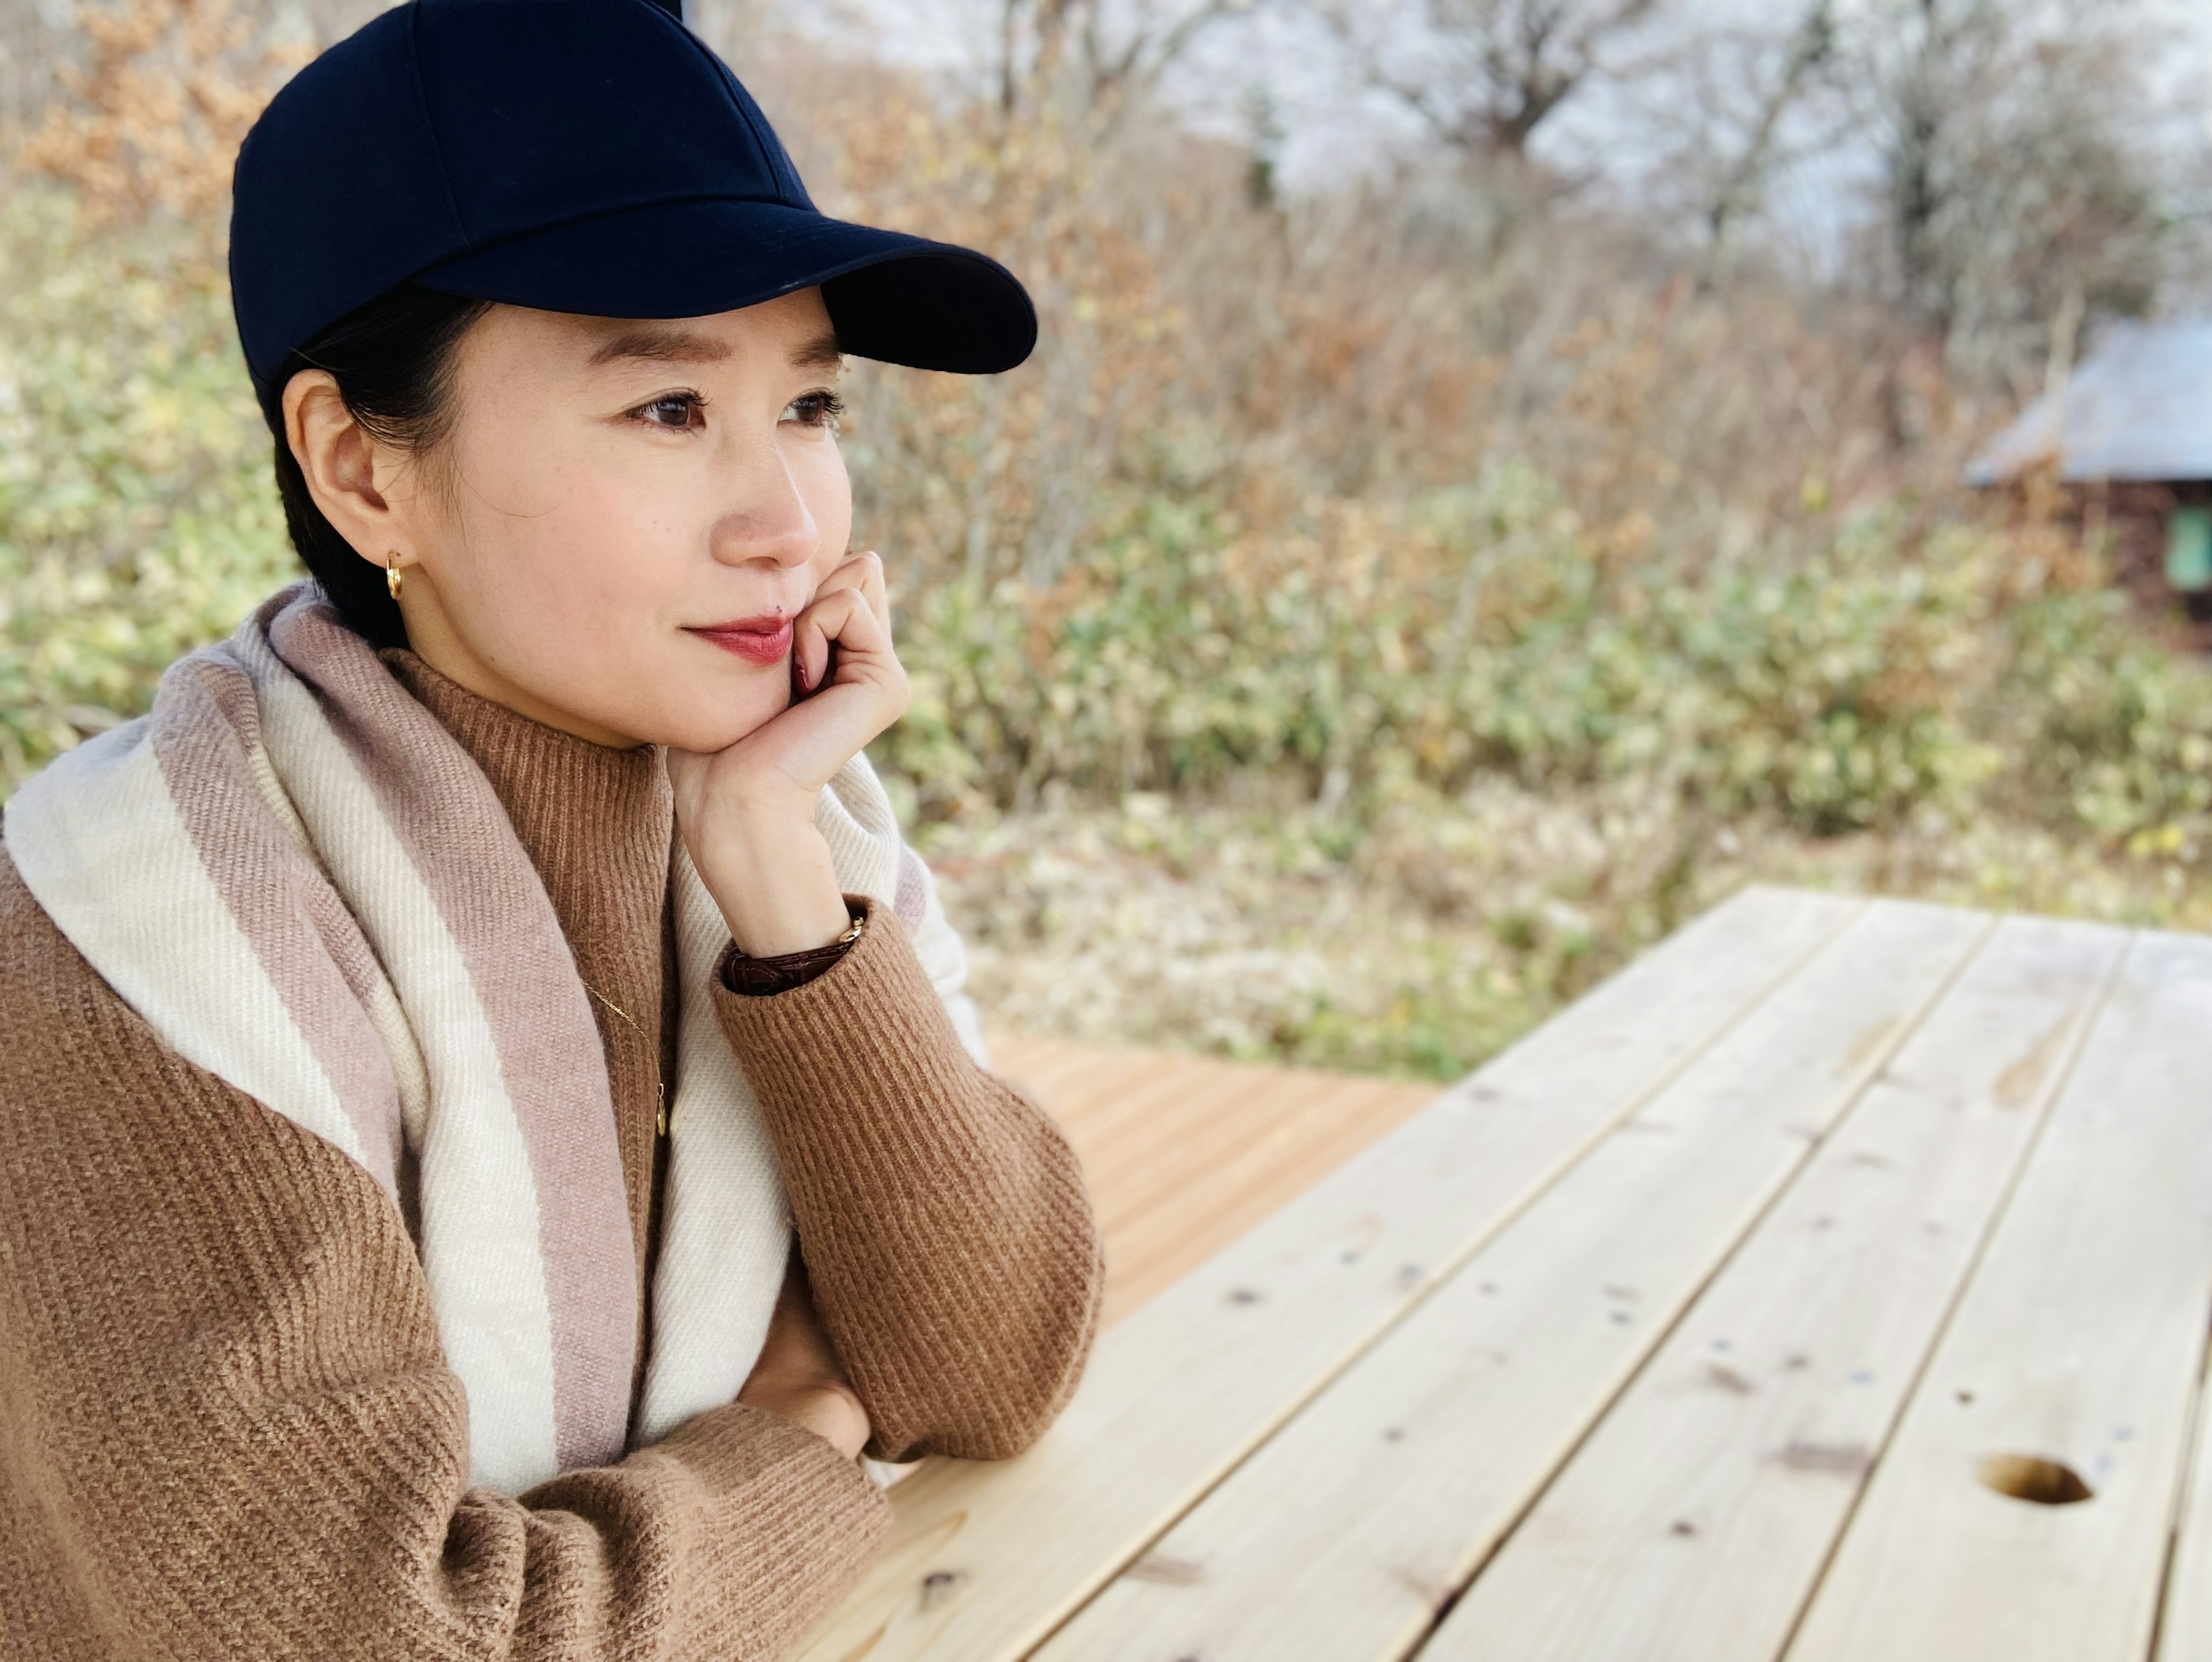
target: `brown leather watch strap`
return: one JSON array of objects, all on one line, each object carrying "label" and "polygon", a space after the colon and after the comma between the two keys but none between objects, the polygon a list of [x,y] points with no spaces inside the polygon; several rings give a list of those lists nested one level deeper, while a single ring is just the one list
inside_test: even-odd
[{"label": "brown leather watch strap", "polygon": [[865,910],[850,909],[851,926],[835,941],[819,947],[766,958],[750,958],[732,948],[724,962],[723,983],[732,992],[749,996],[769,996],[799,987],[820,977],[842,959],[861,934],[867,918]]}]

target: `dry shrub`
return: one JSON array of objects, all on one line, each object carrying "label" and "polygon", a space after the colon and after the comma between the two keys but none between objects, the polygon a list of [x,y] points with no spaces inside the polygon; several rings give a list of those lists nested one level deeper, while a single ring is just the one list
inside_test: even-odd
[{"label": "dry shrub", "polygon": [[82,9],[82,61],[57,65],[58,97],[48,100],[36,125],[14,148],[15,167],[69,186],[100,215],[139,220],[155,213],[218,227],[228,210],[232,164],[242,138],[272,94],[311,55],[304,35],[286,27],[276,9],[255,0],[111,0]]},{"label": "dry shrub", "polygon": [[953,571],[1049,590],[1066,562],[1153,496],[1201,496],[1259,528],[1294,524],[1316,496],[1400,502],[1513,460],[1555,482],[1614,560],[1776,560],[1820,544],[1850,515],[1910,490],[1957,515],[1954,468],[1983,411],[1927,377],[1911,332],[1874,305],[1798,290],[1748,260],[1723,289],[1702,287],[1632,221],[1526,201],[1527,183],[1435,167],[1289,204],[1252,199],[1249,156],[1158,121],[1123,120],[1109,130],[1047,100],[1014,118],[924,78],[786,39],[754,49],[760,83],[827,209],[973,243],[1006,258],[1037,295],[1045,333],[1033,362],[1000,380],[976,384],[863,367],[851,436],[865,527],[919,587]]},{"label": "dry shrub", "polygon": [[[766,99],[825,209],[988,248],[1030,283],[1044,323],[1032,363],[981,381],[856,365],[848,441],[863,535],[890,561],[917,701],[878,755],[935,855],[1002,1015],[1065,1031],[1443,1074],[1468,1066],[1688,913],[1758,874],[2186,922],[2212,843],[2212,682],[2148,638],[2104,585],[2100,558],[2048,496],[1992,511],[1953,487],[1961,443],[1984,417],[1910,330],[1875,306],[1799,289],[1747,259],[1706,287],[1632,219],[1540,198],[1530,180],[1419,168],[1315,200],[1255,198],[1248,156],[1172,126],[1040,96],[1002,104],[755,27],[736,67]],[[89,9],[76,77],[16,149],[0,235],[11,275],[0,322],[0,783],[144,704],[162,665],[234,618],[292,567],[222,287],[222,194],[237,135],[298,52],[273,0],[116,0]]]}]

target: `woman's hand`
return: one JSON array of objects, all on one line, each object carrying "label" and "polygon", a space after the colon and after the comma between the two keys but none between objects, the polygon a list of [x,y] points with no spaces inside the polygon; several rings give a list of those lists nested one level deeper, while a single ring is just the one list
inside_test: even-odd
[{"label": "woman's hand", "polygon": [[[910,697],[908,679],[893,650],[882,562],[872,552],[850,557],[829,575],[795,622],[793,651],[798,679],[812,691],[737,743],[712,754],[671,750],[668,759],[678,824],[698,872],[721,909],[739,950],[751,957],[774,956],[827,945],[849,922],[827,846],[812,825],[818,794],[840,768],[904,712]],[[835,673],[822,685],[835,642]]]},{"label": "woman's hand", "polygon": [[787,1416],[829,1442],[848,1458],[856,1458],[871,1436],[871,1425],[833,1350],[813,1306],[803,1266],[794,1251],[759,1358],[736,1400]]}]

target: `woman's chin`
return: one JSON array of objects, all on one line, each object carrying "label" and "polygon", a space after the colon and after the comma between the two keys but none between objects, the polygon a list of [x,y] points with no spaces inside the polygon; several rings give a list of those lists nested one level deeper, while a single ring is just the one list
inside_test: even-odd
[{"label": "woman's chin", "polygon": [[730,747],[766,724],[787,707],[788,693],[780,687],[773,689],[774,697],[747,700],[733,709],[728,703],[712,709],[678,709],[662,712],[640,736],[647,741],[708,755]]},{"label": "woman's chin", "polygon": [[614,667],[596,667],[597,674],[579,674],[562,685],[548,675],[543,691],[530,690],[549,709],[574,713],[570,720],[552,722],[575,731],[624,734],[629,741],[712,754],[738,742],[781,713],[789,704],[788,665],[759,666],[733,662],[711,664],[704,673],[687,664],[680,675],[663,663],[642,673]]}]

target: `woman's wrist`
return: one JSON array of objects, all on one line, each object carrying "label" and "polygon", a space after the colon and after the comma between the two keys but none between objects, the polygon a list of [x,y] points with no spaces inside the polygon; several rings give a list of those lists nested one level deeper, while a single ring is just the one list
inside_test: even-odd
[{"label": "woman's wrist", "polygon": [[714,817],[690,842],[694,864],[724,916],[738,951],[750,958],[770,958],[812,950],[832,943],[850,927],[851,919],[828,846],[812,821],[789,813],[739,813]]},{"label": "woman's wrist", "polygon": [[776,1380],[750,1380],[737,1399],[740,1403],[780,1415],[828,1442],[845,1458],[856,1458],[872,1435],[872,1427],[856,1394],[847,1385],[826,1382],[787,1383]]}]

